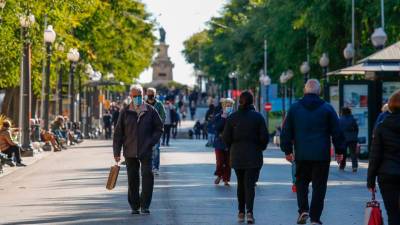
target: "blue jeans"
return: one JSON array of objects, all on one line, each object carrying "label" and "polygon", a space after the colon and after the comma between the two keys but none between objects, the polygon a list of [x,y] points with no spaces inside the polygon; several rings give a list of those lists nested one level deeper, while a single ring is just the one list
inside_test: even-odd
[{"label": "blue jeans", "polygon": [[152,160],[152,169],[154,170],[156,170],[154,169],[159,170],[160,164],[160,143],[158,143],[153,147]]}]

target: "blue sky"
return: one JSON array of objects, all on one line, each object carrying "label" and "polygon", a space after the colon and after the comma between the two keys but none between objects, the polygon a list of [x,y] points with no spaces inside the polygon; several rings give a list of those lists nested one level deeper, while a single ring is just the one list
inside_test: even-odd
[{"label": "blue sky", "polygon": [[[167,33],[166,42],[170,45],[169,50],[169,54],[175,66],[174,71],[174,80],[185,84],[194,85],[193,65],[187,64],[181,52],[183,49],[183,42],[193,34],[205,28],[206,26],[205,22],[213,16],[216,16],[221,9],[226,0],[142,0],[142,2],[146,4],[147,10],[153,14],[157,19],[161,26],[163,26]],[[152,72],[150,68],[141,74],[140,81],[145,82],[150,82],[151,80]],[[155,34],[159,36],[158,31]]]}]

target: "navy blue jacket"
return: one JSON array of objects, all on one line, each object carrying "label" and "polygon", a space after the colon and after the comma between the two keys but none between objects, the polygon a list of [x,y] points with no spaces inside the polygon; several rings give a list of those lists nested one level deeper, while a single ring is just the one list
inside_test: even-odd
[{"label": "navy blue jacket", "polygon": [[359,128],[357,123],[353,115],[347,115],[345,116],[341,116],[339,121],[341,129],[344,135],[346,142],[358,142],[358,136]]},{"label": "navy blue jacket", "polygon": [[213,129],[215,132],[215,137],[213,145],[216,150],[227,150],[226,146],[222,139],[222,136],[224,129],[226,121],[226,118],[223,118],[221,113],[220,113],[216,115],[215,116],[212,122]]},{"label": "navy blue jacket", "polygon": [[306,94],[301,100],[293,104],[289,110],[283,125],[281,136],[281,149],[287,155],[295,152],[295,161],[302,161],[306,160],[315,161],[330,161],[330,156],[331,138],[332,138],[336,153],[339,154],[344,154],[345,140],[339,125],[339,119],[335,111],[332,106],[314,94]]}]

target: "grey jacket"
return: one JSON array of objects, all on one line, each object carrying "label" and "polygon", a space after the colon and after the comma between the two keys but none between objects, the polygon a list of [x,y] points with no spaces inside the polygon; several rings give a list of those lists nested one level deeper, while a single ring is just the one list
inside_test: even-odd
[{"label": "grey jacket", "polygon": [[119,157],[121,153],[121,149],[123,148],[123,154],[125,158],[151,158],[152,154],[152,149],[159,141],[163,131],[163,125],[160,117],[156,110],[151,106],[146,103],[141,106],[139,114],[136,111],[129,109],[129,106],[121,110],[117,124],[114,131],[113,148],[114,156]]}]

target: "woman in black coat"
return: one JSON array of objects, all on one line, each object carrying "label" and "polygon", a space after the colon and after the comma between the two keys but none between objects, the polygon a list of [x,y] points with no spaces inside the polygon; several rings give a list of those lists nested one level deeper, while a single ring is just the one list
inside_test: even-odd
[{"label": "woman in black coat", "polygon": [[389,98],[389,109],[392,113],[387,116],[383,122],[379,123],[374,133],[370,155],[368,173],[368,181],[367,185],[370,191],[375,191],[376,179],[377,178],[388,216],[388,225],[400,225],[400,91],[398,91]]},{"label": "woman in black coat", "polygon": [[253,96],[250,92],[246,91],[240,95],[240,102],[239,110],[228,117],[223,134],[223,139],[225,143],[230,150],[230,159],[232,168],[234,168],[237,177],[238,187],[237,192],[239,213],[238,218],[240,222],[244,222],[245,210],[247,210],[247,221],[250,225],[254,223],[253,209],[255,193],[255,185],[258,179],[259,173],[263,163],[263,152],[266,148],[268,143],[268,133],[265,121],[261,114],[255,111],[253,104]]}]

